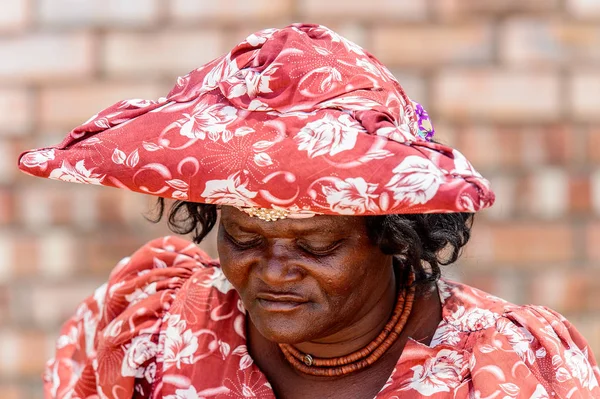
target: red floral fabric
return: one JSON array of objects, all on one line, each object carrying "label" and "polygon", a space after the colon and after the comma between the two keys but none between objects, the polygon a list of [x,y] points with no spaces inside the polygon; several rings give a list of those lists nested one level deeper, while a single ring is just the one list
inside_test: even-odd
[{"label": "red floral fabric", "polygon": [[295,24],[282,29],[267,29],[251,35],[225,55],[177,79],[177,83],[167,96],[156,101],[138,99],[122,101],[102,111],[74,130],[59,145],[25,152],[19,159],[19,169],[32,175],[71,182],[109,186],[180,200],[255,208],[279,208],[293,212],[354,215],[438,212],[474,212],[492,205],[494,197],[488,183],[457,150],[430,141],[433,129],[426,111],[410,99],[386,67],[362,48],[323,26]]},{"label": "red floral fabric", "polygon": [[[45,377],[46,398],[155,398],[178,399],[221,398],[275,398],[271,386],[248,353],[245,337],[245,313],[238,295],[225,278],[218,265],[192,243],[179,238],[165,237],[150,242],[117,266],[106,283],[79,306],[73,318],[65,324],[57,343],[56,356],[48,362]],[[394,370],[376,398],[522,398],[531,399],[554,398],[600,398],[600,371],[587,343],[571,324],[560,315],[546,308],[537,306],[517,306],[468,286],[443,280],[438,285],[443,308],[443,318],[429,347],[410,339]]]}]

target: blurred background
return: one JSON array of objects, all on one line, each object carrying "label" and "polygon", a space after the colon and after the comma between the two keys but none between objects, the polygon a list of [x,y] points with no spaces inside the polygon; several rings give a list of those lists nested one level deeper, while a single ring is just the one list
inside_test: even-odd
[{"label": "blurred background", "polygon": [[[154,226],[143,218],[155,200],[119,190],[36,179],[17,172],[16,159],[22,150],[57,143],[73,128],[103,108],[125,98],[155,99],[166,94],[179,76],[220,55],[254,31],[301,21],[325,24],[372,52],[393,71],[411,98],[423,104],[432,116],[438,140],[458,147],[491,182],[497,193],[497,205],[477,216],[472,240],[459,263],[446,269],[448,275],[515,302],[543,304],[560,311],[576,325],[600,356],[600,1],[594,0],[175,0],[0,0],[0,399],[41,397],[41,375],[45,360],[51,356],[60,324],[73,313],[79,301],[104,282],[115,263],[151,238],[168,233],[163,223]],[[213,237],[203,246],[216,257]]]}]

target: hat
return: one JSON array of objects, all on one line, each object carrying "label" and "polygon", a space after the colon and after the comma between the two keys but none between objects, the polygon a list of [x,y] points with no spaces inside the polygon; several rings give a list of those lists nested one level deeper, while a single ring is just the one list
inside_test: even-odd
[{"label": "hat", "polygon": [[178,200],[236,206],[255,216],[270,218],[319,214],[342,215],[371,215],[413,213],[474,212],[492,205],[494,197],[488,183],[457,150],[431,141],[434,131],[427,113],[420,104],[412,101],[386,67],[365,50],[325,27],[317,25],[296,24],[280,29],[267,29],[250,35],[227,54],[179,78],[168,95],[155,101],[138,99],[121,101],[100,112],[70,132],[60,144],[23,153],[19,159],[19,169],[31,175],[71,182],[109,186]]}]

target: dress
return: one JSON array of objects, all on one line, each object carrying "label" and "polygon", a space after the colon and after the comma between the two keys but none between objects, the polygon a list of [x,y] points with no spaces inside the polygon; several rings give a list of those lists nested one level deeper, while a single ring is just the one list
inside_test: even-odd
[{"label": "dress", "polygon": [[[270,384],[248,354],[245,337],[245,313],[238,295],[223,275],[217,261],[212,260],[193,243],[176,237],[164,237],[152,241],[118,264],[105,284],[79,306],[74,316],[65,323],[58,340],[55,357],[48,361],[44,377],[46,398],[164,398],[168,399],[201,398],[275,398]],[[541,306],[517,306],[473,288],[442,279],[438,284],[442,306],[443,318],[429,347],[409,339],[393,373],[375,398],[600,398],[600,372],[588,345],[572,325],[559,314]]]}]

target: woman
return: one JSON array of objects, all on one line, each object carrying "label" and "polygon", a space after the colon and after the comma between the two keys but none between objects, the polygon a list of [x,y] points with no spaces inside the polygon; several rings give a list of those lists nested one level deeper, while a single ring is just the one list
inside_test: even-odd
[{"label": "woman", "polygon": [[488,184],[459,152],[432,141],[433,130],[423,107],[410,100],[386,68],[359,47],[322,26],[299,24],[255,33],[227,54],[179,79],[173,90],[159,101],[133,100],[119,102],[72,131],[60,145],[28,152],[20,157],[20,168],[30,174],[62,180],[124,188],[160,196],[159,220],[166,211],[163,197],[177,200],[168,213],[169,224],[176,233],[193,233],[198,244],[219,220],[218,261],[209,259],[194,243],[170,236],[154,240],[117,265],[106,284],[80,305],[74,317],[65,324],[44,378],[47,397],[60,398],[274,398],[446,398],[600,398],[598,367],[585,340],[563,317],[544,307],[514,305],[470,287],[440,279],[440,266],[454,262],[469,238],[473,213],[491,205],[494,198]]}]

